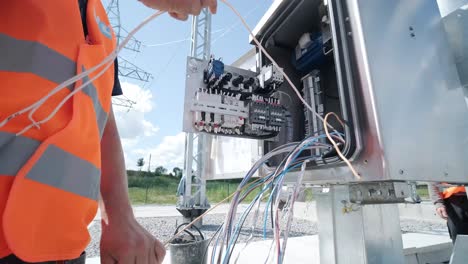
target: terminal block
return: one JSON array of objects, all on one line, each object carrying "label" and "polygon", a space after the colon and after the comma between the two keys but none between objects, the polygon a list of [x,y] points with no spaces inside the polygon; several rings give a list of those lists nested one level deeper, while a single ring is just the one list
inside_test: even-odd
[{"label": "terminal block", "polygon": [[232,136],[259,139],[269,139],[277,136],[285,122],[285,110],[278,99],[271,94],[282,82],[282,76],[278,75],[278,71],[273,66],[259,74],[249,71],[225,65],[219,60],[212,59],[205,61],[189,57],[187,67],[184,124],[184,132],[191,132],[206,133],[224,136]]}]

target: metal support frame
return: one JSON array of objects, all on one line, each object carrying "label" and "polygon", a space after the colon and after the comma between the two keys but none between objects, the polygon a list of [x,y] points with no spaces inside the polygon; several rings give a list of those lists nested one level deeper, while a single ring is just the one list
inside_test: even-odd
[{"label": "metal support frame", "polygon": [[130,99],[124,95],[120,95],[122,96],[114,96],[112,99],[112,104],[118,106],[123,107],[129,109],[131,109],[136,102]]},{"label": "metal support frame", "polygon": [[450,262],[450,264],[459,264],[466,263],[468,251],[468,235],[457,235],[456,241],[454,247]]},{"label": "metal support frame", "polygon": [[[120,56],[119,56],[118,60],[119,62],[118,73],[120,77],[129,78],[146,83],[152,78],[152,75],[139,67]],[[112,26],[117,39],[117,44],[127,37],[128,33],[121,25],[120,15],[119,0],[111,0],[107,6],[106,11],[109,20]],[[114,97],[113,96],[112,101],[113,105],[124,107],[130,110],[136,102],[133,101],[124,96]],[[133,36],[124,48],[133,52],[140,52],[141,47],[142,43]]]},{"label": "metal support frame", "polygon": [[[120,17],[119,0],[112,0],[107,7],[106,11],[110,22],[112,26],[117,39],[117,43],[119,43],[127,37],[128,33],[126,29],[122,27]],[[151,74],[145,71],[134,64],[123,58],[119,55],[119,76],[130,78],[144,82],[148,82],[151,77]],[[133,36],[124,48],[134,52],[140,52],[142,43]]]},{"label": "metal support frame", "polygon": [[[178,204],[177,208],[184,217],[184,221],[190,221],[199,216],[210,207],[206,195],[206,185],[205,168],[207,164],[210,153],[211,140],[211,136],[204,134],[187,133],[186,138],[185,167],[184,165],[185,181],[185,192]],[[196,58],[207,60],[210,58],[211,33],[211,14],[207,9],[203,9],[199,15],[193,17],[192,22],[191,50],[190,55]],[[198,221],[196,225],[201,226],[202,221]]]},{"label": "metal support frame", "polygon": [[196,58],[207,60],[211,57],[211,19],[212,21],[211,13],[205,7],[198,16],[194,16],[192,20],[191,46],[190,55]]},{"label": "metal support frame", "polygon": [[371,204],[361,205],[350,202],[350,191],[353,192],[347,185],[333,185],[326,188],[318,188],[314,189],[315,196],[317,200],[317,207],[320,253],[320,259],[321,263],[333,264],[352,263],[379,263],[383,264],[404,263],[403,245],[397,204]]},{"label": "metal support frame", "polygon": [[[124,29],[121,25],[120,16],[119,1],[117,0],[111,0],[111,1],[107,7],[106,11],[108,15],[109,20],[113,28],[115,34],[117,38],[117,42],[119,43],[128,36],[128,31]],[[142,43],[134,37],[132,37],[125,47],[125,49],[127,49],[136,52],[140,52]]]},{"label": "metal support frame", "polygon": [[151,74],[145,71],[122,57],[119,57],[119,68],[118,66],[119,76],[120,76],[144,82],[148,82],[152,76]]}]

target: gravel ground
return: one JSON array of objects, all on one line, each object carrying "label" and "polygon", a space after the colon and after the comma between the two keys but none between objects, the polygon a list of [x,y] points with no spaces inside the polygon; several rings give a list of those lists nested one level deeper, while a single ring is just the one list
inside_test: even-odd
[{"label": "gravel ground", "polygon": [[[177,223],[182,223],[182,217],[155,217],[153,218],[138,218],[138,220],[142,225],[146,229],[155,236],[162,241],[167,241],[171,236],[175,230]],[[401,227],[402,233],[414,232],[448,234],[446,225],[442,223],[413,220],[401,220]],[[317,223],[300,219],[294,219],[292,225],[290,233],[290,237],[296,237],[317,234]],[[213,214],[203,218],[204,223],[202,231],[206,237],[212,237],[219,226],[224,220],[225,214]],[[95,222],[90,229],[92,240],[86,251],[88,256],[89,257],[99,256],[99,240],[101,233],[101,227],[99,222]],[[251,219],[248,218],[245,225],[246,229],[241,232],[241,235],[238,240],[241,243],[246,241],[250,235]],[[262,231],[257,228],[253,240],[262,240]],[[271,230],[267,237],[272,237]],[[257,223],[257,227],[262,225]]]},{"label": "gravel ground", "polygon": [[[171,238],[175,230],[177,223],[182,223],[182,217],[155,217],[153,218],[139,218],[137,219],[143,227],[156,237],[162,241],[166,241]],[[317,234],[317,224],[313,222],[299,219],[294,219],[291,228],[290,237],[304,236]],[[206,237],[212,237],[222,222],[224,222],[225,214],[215,214],[209,215],[203,218],[203,226],[201,230]],[[87,257],[94,257],[99,255],[99,240],[101,233],[101,227],[100,222],[95,221],[95,222],[90,229],[92,240],[86,251],[87,253]],[[241,243],[246,241],[250,235],[251,219],[247,218],[245,226],[246,230],[241,231],[241,235],[238,240]],[[253,240],[262,240],[262,231],[256,228]],[[272,237],[271,230],[267,237]]]},{"label": "gravel ground", "polygon": [[421,233],[437,233],[444,234],[448,235],[448,232],[447,225],[444,223],[425,221],[415,220],[408,220],[404,219],[400,221],[400,223],[401,229],[403,233],[412,233],[416,232]]}]

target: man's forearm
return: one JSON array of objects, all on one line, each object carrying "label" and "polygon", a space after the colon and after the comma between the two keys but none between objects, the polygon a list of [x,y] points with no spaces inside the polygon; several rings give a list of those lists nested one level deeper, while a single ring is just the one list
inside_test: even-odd
[{"label": "man's forearm", "polygon": [[102,197],[107,215],[111,219],[115,216],[119,218],[124,217],[134,217],[128,195],[127,180],[124,157],[121,143],[112,109],[111,109],[104,133],[101,142],[101,155],[102,167],[101,188],[100,188]]}]

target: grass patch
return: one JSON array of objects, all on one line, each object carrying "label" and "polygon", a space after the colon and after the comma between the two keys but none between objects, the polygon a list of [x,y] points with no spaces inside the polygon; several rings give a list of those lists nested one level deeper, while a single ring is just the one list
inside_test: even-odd
[{"label": "grass patch", "polygon": [[132,204],[172,204],[176,203],[177,199],[175,194],[177,189],[178,183],[178,179],[174,177],[170,176],[163,175],[161,176],[149,177],[129,176],[128,179],[129,194]]},{"label": "grass patch", "polygon": [[174,204],[177,202],[177,198],[174,192],[167,193],[167,191],[163,188],[149,188],[148,191],[144,188],[130,187],[129,190],[129,194],[132,204],[138,205],[139,204]]},{"label": "grass patch", "polygon": [[[175,204],[179,198],[176,195],[179,179],[175,177],[163,175],[163,176],[148,177],[136,176],[129,176],[128,179],[129,194],[132,204]],[[236,179],[234,180],[228,180],[208,181],[206,193],[210,203],[216,203],[221,201],[236,191],[241,179]],[[250,202],[254,199],[261,187],[260,186],[250,192],[244,201],[245,202]]]},{"label": "grass patch", "polygon": [[417,188],[417,193],[421,198],[422,199],[427,199],[431,198],[429,196],[428,186],[426,185],[418,185]]},{"label": "grass patch", "polygon": [[[146,175],[140,176],[133,175],[128,177],[129,194],[132,204],[169,204],[174,205],[178,200],[176,193],[179,181],[179,178],[167,175],[155,176],[150,176]],[[223,180],[207,181],[207,193],[208,201],[213,204],[219,202],[236,191],[241,179],[234,179],[230,180]],[[422,199],[429,199],[429,193],[426,185],[419,185],[417,188],[417,192]],[[251,202],[263,186],[260,186],[250,192],[244,201],[245,202]],[[305,201],[309,201],[313,200],[311,187],[304,190]],[[262,198],[268,197],[268,192]],[[230,199],[225,202],[230,202]]]}]

